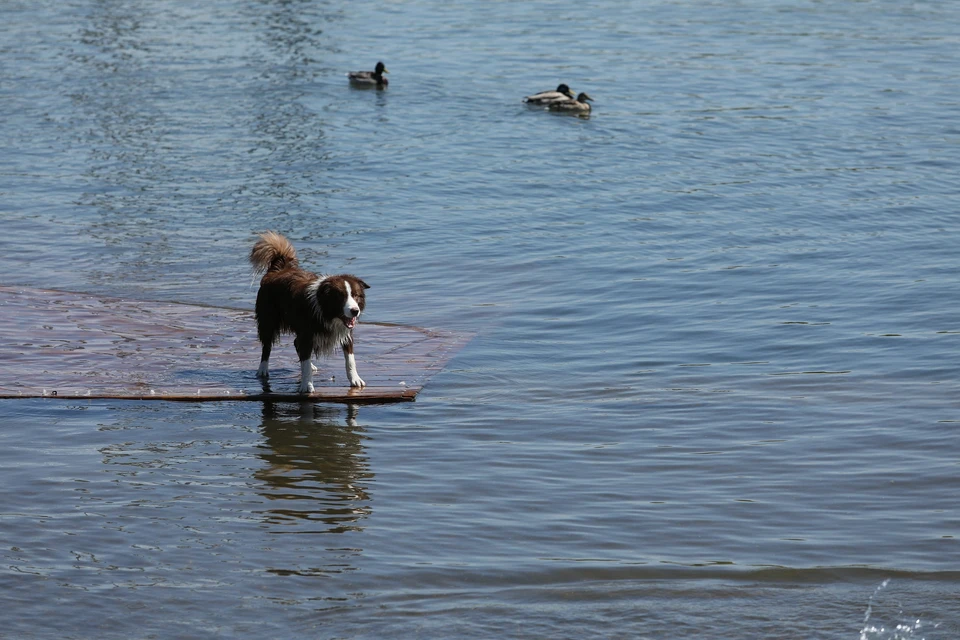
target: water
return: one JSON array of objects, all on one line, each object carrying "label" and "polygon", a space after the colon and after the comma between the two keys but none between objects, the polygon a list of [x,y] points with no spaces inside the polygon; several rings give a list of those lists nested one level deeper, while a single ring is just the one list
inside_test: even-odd
[{"label": "water", "polygon": [[[206,2],[40,1],[0,7],[0,283],[251,309],[255,293],[245,256],[258,230],[285,232],[314,270],[355,272],[370,283],[367,319],[469,331],[478,334],[412,405],[383,407],[23,401],[0,403],[2,638],[307,637],[956,638],[960,630],[958,528],[960,385],[957,274],[960,84],[957,3],[759,1],[318,3],[224,0]],[[526,109],[519,99],[563,81],[595,98],[594,115],[585,119]],[[388,92],[351,90],[343,74],[383,59],[392,73]]]}]

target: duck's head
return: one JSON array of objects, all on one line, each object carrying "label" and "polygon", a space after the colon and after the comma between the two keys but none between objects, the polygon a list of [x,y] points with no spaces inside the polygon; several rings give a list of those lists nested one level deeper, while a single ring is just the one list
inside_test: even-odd
[{"label": "duck's head", "polygon": [[584,92],[579,93],[576,98],[577,101],[582,103],[584,102],[593,101],[593,99],[586,93]]},{"label": "duck's head", "polygon": [[376,64],[375,70],[375,74],[380,75],[384,74],[389,72],[382,61],[381,61]]},{"label": "duck's head", "polygon": [[574,97],[572,90],[564,83],[560,83],[557,88],[556,91],[572,98]]}]

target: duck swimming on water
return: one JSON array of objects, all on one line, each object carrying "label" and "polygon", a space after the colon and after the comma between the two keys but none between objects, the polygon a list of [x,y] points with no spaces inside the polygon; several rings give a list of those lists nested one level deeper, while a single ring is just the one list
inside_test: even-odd
[{"label": "duck swimming on water", "polygon": [[556,90],[550,91],[545,91],[525,97],[523,101],[528,104],[533,105],[547,105],[552,102],[559,101],[573,100],[575,95],[567,85],[562,83],[558,86]]},{"label": "duck swimming on water", "polygon": [[375,87],[378,89],[384,89],[388,84],[388,79],[383,75],[390,72],[386,68],[383,62],[378,62],[374,71],[364,71],[350,72],[347,74],[351,84],[358,87]]},{"label": "duck swimming on water", "polygon": [[588,102],[594,100],[587,94],[582,92],[573,100],[565,100],[552,102],[548,104],[548,108],[552,111],[558,111],[571,113],[588,114],[591,110],[591,106]]}]

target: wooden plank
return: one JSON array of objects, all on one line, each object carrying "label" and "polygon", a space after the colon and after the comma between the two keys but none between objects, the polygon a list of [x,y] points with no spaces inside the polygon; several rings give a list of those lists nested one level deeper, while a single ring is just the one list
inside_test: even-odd
[{"label": "wooden plank", "polygon": [[297,393],[300,371],[290,337],[272,351],[270,384],[264,385],[255,377],[260,351],[253,314],[243,310],[172,303],[135,301],[66,292],[0,285],[0,398],[119,399],[190,401],[304,401],[354,403],[412,402],[430,376],[441,370],[451,356],[471,338],[468,334],[391,324],[361,323],[355,330],[358,370],[368,385],[361,390],[348,387],[340,355],[316,362],[319,370],[314,377],[315,393],[307,395]]}]

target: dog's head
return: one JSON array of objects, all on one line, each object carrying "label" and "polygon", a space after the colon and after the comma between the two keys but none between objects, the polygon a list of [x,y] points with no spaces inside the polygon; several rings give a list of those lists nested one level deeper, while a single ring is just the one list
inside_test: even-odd
[{"label": "dog's head", "polygon": [[365,290],[370,288],[363,280],[354,276],[345,274],[325,277],[316,290],[317,303],[322,313],[322,318],[338,320],[344,324],[348,329],[352,329],[356,324],[358,318],[365,308]]}]

